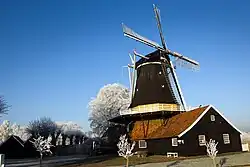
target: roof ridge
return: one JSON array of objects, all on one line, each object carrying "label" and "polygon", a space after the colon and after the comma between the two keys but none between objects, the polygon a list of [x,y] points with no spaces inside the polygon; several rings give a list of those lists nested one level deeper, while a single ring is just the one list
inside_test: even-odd
[{"label": "roof ridge", "polygon": [[[197,106],[197,107],[192,109],[186,112],[190,112],[200,108],[206,108],[212,106],[210,104],[208,105],[201,106]],[[184,111],[184,113],[185,113],[185,112]]]},{"label": "roof ridge", "polygon": [[12,135],[16,141],[18,141],[24,148],[24,144],[23,141],[19,136],[13,135]]}]

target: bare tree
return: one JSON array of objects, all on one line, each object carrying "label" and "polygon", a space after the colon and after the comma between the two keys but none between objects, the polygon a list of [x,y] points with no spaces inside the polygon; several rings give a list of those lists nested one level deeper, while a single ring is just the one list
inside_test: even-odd
[{"label": "bare tree", "polygon": [[60,130],[54,121],[47,117],[43,117],[41,118],[36,120],[30,121],[26,129],[27,133],[31,134],[32,136],[37,138],[38,136],[42,136],[46,138],[48,138],[49,135],[53,135],[52,136]]},{"label": "bare tree", "polygon": [[52,145],[50,140],[48,138],[46,139],[45,140],[43,136],[39,136],[38,138],[33,138],[34,141],[30,141],[36,149],[40,154],[40,166],[42,165],[42,161],[43,155],[47,153],[52,154],[51,150],[50,150],[53,145]]},{"label": "bare tree", "polygon": [[[32,137],[38,138],[37,137],[41,136],[45,138],[48,138],[51,134],[52,141],[50,142],[54,145],[56,145],[56,143],[57,139],[61,132],[60,126],[59,128],[56,123],[49,118],[47,117],[42,117],[42,118],[29,122],[29,123],[26,129],[26,132],[32,135]],[[52,153],[53,152],[56,150],[52,149]]]},{"label": "bare tree", "polygon": [[218,142],[215,142],[215,140],[210,139],[209,142],[206,142],[207,154],[212,160],[213,162],[214,167],[216,167],[216,163],[215,159],[217,155],[218,151],[216,147],[217,147]]},{"label": "bare tree", "polygon": [[117,146],[119,150],[118,151],[118,155],[124,157],[126,160],[126,167],[128,167],[129,163],[129,157],[134,155],[134,153],[132,152],[134,148],[135,144],[135,140],[132,144],[132,145],[129,143],[127,137],[126,139],[126,134],[121,136],[120,135],[120,140],[117,145]]},{"label": "bare tree", "polygon": [[7,104],[7,103],[3,97],[4,96],[0,96],[0,114],[2,115],[3,114],[7,114],[9,107]]},{"label": "bare tree", "polygon": [[130,106],[130,97],[129,90],[125,87],[119,84],[115,83],[114,84],[110,84],[106,85],[100,89],[98,93],[96,98],[94,98],[89,102],[88,106],[90,113],[89,119],[91,128],[93,132],[99,136],[102,136],[108,128],[109,127],[113,125],[113,124],[108,121],[110,119],[120,114],[120,112],[126,112],[128,109],[129,104]]}]

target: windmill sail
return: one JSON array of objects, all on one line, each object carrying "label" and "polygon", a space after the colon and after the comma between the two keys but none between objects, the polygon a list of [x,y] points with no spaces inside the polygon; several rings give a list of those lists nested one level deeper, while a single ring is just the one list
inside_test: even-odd
[{"label": "windmill sail", "polygon": [[161,25],[160,12],[158,8],[154,5],[153,4],[156,19],[157,20],[157,24],[160,35],[161,40],[163,48],[166,49],[167,47],[164,39]]},{"label": "windmill sail", "polygon": [[155,42],[148,39],[142,36],[135,32],[124,24],[122,24],[124,35],[129,37],[135,40],[143,43],[149,46],[153,47],[157,49],[162,49],[163,51],[163,49],[160,45]]},{"label": "windmill sail", "polygon": [[186,110],[186,105],[183,94],[182,93],[178,80],[177,76],[175,72],[175,70],[171,61],[170,62],[170,72],[171,76],[168,77],[170,77],[172,82],[170,82],[174,84],[176,89],[175,89],[176,91],[176,95],[177,93],[179,98],[180,104],[182,104],[183,110]]},{"label": "windmill sail", "polygon": [[163,73],[165,77],[166,82],[171,94],[175,101],[175,103],[179,103],[175,92],[174,91],[173,86],[174,88],[173,81],[172,83],[170,78],[172,77],[170,75],[172,74],[168,71],[169,67],[167,67],[166,63],[162,63],[162,65],[161,65]]},{"label": "windmill sail", "polygon": [[170,51],[169,54],[170,54],[175,57],[184,61],[186,61],[186,62],[191,64],[195,66],[199,66],[199,63],[198,62],[191,59],[180,54],[179,53]]}]

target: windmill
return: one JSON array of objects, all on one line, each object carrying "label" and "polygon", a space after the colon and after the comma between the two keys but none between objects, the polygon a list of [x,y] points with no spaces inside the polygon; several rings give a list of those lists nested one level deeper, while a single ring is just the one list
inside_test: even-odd
[{"label": "windmill", "polygon": [[[133,55],[129,54],[130,60],[131,60],[131,64],[126,65],[128,66],[123,66],[123,67],[128,69],[129,82],[130,86],[131,93],[131,97],[133,97],[134,93],[135,86],[136,74],[136,57],[144,58],[145,59],[149,59],[149,58],[142,55],[136,52],[136,50],[134,50],[133,53]],[[132,72],[131,70],[132,68]]]},{"label": "windmill", "polygon": [[[179,53],[171,51],[172,50],[168,49],[164,38],[163,35],[162,26],[161,28],[160,12],[158,8],[154,5],[153,6],[155,15],[162,46],[155,42],[144,37],[140,35],[124,24],[122,24],[124,36],[128,37],[156,49],[156,52],[159,53],[160,57],[162,70],[169,87],[171,94],[176,97],[173,97],[180,100],[180,103],[184,111],[186,111],[186,105],[178,80],[173,63],[170,58],[171,57],[176,58],[175,62],[180,62],[181,65],[184,65],[193,69],[198,69],[199,67],[199,63],[187,57],[186,57]],[[135,70],[136,68],[135,56],[138,56],[142,58],[140,59],[151,59],[152,55],[144,56],[143,56],[135,52],[134,53],[134,58],[133,60],[131,56],[132,65],[128,66]],[[134,95],[135,73],[134,74],[131,80],[132,96]],[[173,88],[174,87],[175,87],[178,93],[174,93]],[[170,78],[170,77],[172,78],[172,83]]]}]

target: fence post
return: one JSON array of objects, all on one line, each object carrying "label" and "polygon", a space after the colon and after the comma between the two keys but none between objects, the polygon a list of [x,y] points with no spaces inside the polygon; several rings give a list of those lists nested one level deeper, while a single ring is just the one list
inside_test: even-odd
[{"label": "fence post", "polygon": [[0,167],[5,167],[5,161],[4,163],[5,159],[5,155],[4,154],[0,154]]}]

